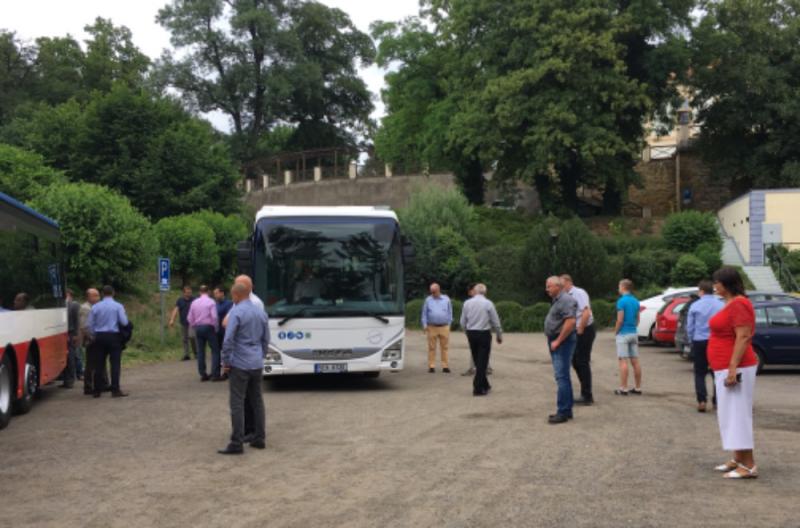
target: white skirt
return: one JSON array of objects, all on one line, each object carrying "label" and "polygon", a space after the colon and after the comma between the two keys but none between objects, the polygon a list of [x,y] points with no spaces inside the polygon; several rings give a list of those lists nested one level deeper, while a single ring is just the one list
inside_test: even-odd
[{"label": "white skirt", "polygon": [[717,414],[723,449],[727,451],[750,450],[754,448],[753,431],[753,401],[757,366],[736,369],[741,373],[741,382],[732,387],[726,387],[724,383],[728,375],[728,370],[714,371],[716,389],[717,405]]}]

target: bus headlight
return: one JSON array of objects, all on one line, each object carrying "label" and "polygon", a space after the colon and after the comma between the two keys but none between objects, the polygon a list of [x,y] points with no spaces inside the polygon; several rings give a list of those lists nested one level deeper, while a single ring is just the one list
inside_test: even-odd
[{"label": "bus headlight", "polygon": [[267,353],[264,359],[265,365],[282,365],[282,357],[279,351],[271,346],[269,346]]},{"label": "bus headlight", "polygon": [[402,339],[389,346],[383,351],[382,356],[382,361],[394,361],[402,359],[402,349],[403,343]]}]

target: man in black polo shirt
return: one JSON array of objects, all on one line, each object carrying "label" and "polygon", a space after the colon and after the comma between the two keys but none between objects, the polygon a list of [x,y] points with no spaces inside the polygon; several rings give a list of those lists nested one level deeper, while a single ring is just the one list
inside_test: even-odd
[{"label": "man in black polo shirt", "polygon": [[190,307],[195,298],[193,294],[192,286],[187,285],[183,287],[183,294],[176,302],[175,307],[172,312],[170,317],[169,326],[173,327],[177,316],[179,315],[180,320],[184,354],[182,360],[186,361],[190,359],[189,352],[189,348],[191,345],[192,355],[196,358],[196,345],[194,332],[191,328],[187,319]]}]

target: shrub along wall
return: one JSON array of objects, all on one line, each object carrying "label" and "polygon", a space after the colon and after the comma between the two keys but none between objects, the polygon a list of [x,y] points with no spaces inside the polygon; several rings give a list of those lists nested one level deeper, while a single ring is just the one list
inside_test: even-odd
[{"label": "shrub along wall", "polygon": [[[544,321],[550,307],[550,303],[542,302],[525,307],[515,301],[500,301],[495,304],[504,332],[514,333],[519,332],[537,333],[543,331]],[[592,301],[592,307],[596,328],[600,329],[614,326],[615,304],[601,299]],[[415,299],[407,302],[405,310],[406,318],[406,327],[410,329],[421,329],[421,312],[424,301],[420,299]],[[453,321],[452,330],[460,329],[459,321],[463,304],[460,300],[453,300]]]}]

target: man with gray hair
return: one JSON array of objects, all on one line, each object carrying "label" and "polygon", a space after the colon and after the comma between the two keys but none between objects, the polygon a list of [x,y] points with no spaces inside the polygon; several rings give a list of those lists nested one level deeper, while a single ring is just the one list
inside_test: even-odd
[{"label": "man with gray hair", "polygon": [[475,295],[465,302],[463,306],[460,321],[460,325],[466,332],[476,370],[473,385],[473,396],[485,396],[491,389],[486,373],[491,351],[491,329],[495,332],[498,345],[502,343],[502,332],[501,323],[494,304],[485,297],[487,290],[485,284],[477,284],[474,289]]},{"label": "man with gray hair", "polygon": [[553,366],[557,388],[557,412],[548,418],[549,423],[554,424],[564,423],[573,418],[573,394],[570,376],[571,361],[576,344],[576,315],[578,307],[576,300],[564,291],[561,279],[557,276],[550,276],[546,282],[546,291],[552,299],[552,304],[544,323],[544,329]]}]

